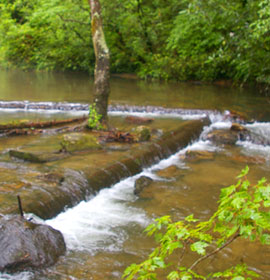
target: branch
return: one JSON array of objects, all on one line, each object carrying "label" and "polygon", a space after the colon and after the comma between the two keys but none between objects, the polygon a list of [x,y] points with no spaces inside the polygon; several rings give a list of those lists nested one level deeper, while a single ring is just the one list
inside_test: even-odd
[{"label": "branch", "polygon": [[178,262],[178,266],[180,266],[185,254],[187,246],[187,244],[188,243],[184,242],[184,246],[180,257]]},{"label": "branch", "polygon": [[78,23],[83,25],[90,26],[90,21],[89,23],[85,23],[85,22],[73,19],[69,19],[63,18],[64,17],[60,14],[57,14],[60,18],[62,21],[67,22],[71,22]]},{"label": "branch", "polygon": [[233,242],[233,241],[239,237],[240,237],[240,235],[238,231],[234,236],[223,245],[219,248],[218,248],[204,256],[200,258],[196,261],[190,266],[189,270],[191,270],[201,262],[206,259],[215,254],[216,254],[223,249]]},{"label": "branch", "polygon": [[[65,22],[70,22],[74,22],[82,24],[89,26],[89,30],[90,29],[90,25],[86,23],[79,21],[71,19],[65,19],[59,14],[57,14],[62,21]],[[80,39],[84,42],[86,42],[85,38],[72,26],[73,27],[69,27],[77,36]],[[67,25],[64,23],[64,27],[65,26]]]}]

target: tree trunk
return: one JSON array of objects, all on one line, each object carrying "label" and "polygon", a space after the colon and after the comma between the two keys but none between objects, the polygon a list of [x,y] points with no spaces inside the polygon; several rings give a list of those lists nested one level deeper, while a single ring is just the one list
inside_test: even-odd
[{"label": "tree trunk", "polygon": [[110,81],[109,83],[110,75],[110,59],[109,50],[106,43],[102,23],[101,6],[99,0],[89,0],[89,4],[91,9],[91,17],[92,37],[96,60],[95,69],[95,82],[94,80],[95,87],[93,103],[95,104],[97,113],[101,115],[101,122],[107,122],[107,113],[108,101],[110,90]]}]

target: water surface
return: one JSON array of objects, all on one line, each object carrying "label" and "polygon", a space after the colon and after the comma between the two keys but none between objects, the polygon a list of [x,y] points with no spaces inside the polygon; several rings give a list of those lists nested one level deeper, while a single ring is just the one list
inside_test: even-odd
[{"label": "water surface", "polygon": [[[193,213],[197,218],[206,219],[216,210],[220,189],[235,182],[235,178],[246,165],[250,166],[250,181],[255,182],[264,175],[269,181],[270,153],[269,146],[255,145],[249,142],[238,142],[236,146],[217,146],[201,139],[169,158],[145,170],[140,174],[122,181],[115,185],[101,191],[95,196],[45,222],[60,230],[64,235],[68,248],[67,254],[61,258],[55,266],[42,271],[22,273],[14,276],[0,274],[0,279],[49,279],[53,280],[64,279],[72,280],[76,279],[113,280],[120,279],[125,268],[132,263],[142,261],[151,251],[155,244],[153,240],[145,236],[143,230],[154,218],[164,215],[171,215],[175,221]],[[219,110],[235,110],[245,114],[249,119],[254,118],[258,122],[251,124],[247,124],[246,127],[265,137],[270,137],[270,120],[269,99],[254,92],[236,88],[180,83],[147,83],[132,79],[113,78],[111,82],[112,92],[110,100],[111,104],[150,105],[177,108],[189,108]],[[87,75],[78,73],[30,73],[15,71],[0,71],[0,100],[17,100],[89,103],[92,96],[93,82]],[[256,243],[235,242],[229,248],[203,264],[200,269],[203,272],[225,269],[233,264],[244,261],[261,275],[261,279],[270,279],[270,247],[263,247]],[[5,156],[6,150],[11,147],[15,148],[21,145],[30,146],[40,140],[38,136],[29,137],[1,139],[1,157],[0,174],[1,182],[9,186],[12,193],[12,167],[17,173],[18,181],[23,178],[23,182],[53,167],[49,165],[35,169],[24,178],[27,168],[21,163],[11,163]],[[2,119],[25,118],[52,118],[51,114],[34,112],[30,115],[26,112],[13,112],[1,111],[0,115]],[[151,177],[155,181],[139,196],[134,195],[134,182],[141,174]],[[190,161],[183,157],[187,149],[209,151],[214,155],[211,159]],[[210,130],[220,127],[228,127],[232,124],[224,115],[213,111],[211,116],[212,124],[205,130]],[[77,156],[73,161],[50,164],[55,168],[67,167],[78,171],[87,159]],[[155,121],[153,125],[157,129],[173,128],[183,117]],[[114,121],[117,126],[124,126],[124,115],[120,114]],[[56,117],[64,116],[59,113]]]}]

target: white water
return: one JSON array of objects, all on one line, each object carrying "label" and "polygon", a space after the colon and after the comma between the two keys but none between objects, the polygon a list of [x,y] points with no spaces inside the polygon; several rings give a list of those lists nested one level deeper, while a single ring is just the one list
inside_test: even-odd
[{"label": "white water", "polygon": [[[178,155],[185,154],[187,149],[192,150],[199,150],[218,151],[223,148],[215,146],[210,142],[199,139],[198,141],[185,148],[168,158],[151,167],[146,169],[142,173],[126,179],[118,183],[110,188],[101,190],[96,196],[87,202],[83,201],[78,205],[60,214],[53,219],[44,222],[59,230],[63,233],[67,246],[68,250],[87,251],[92,254],[98,251],[121,251],[123,242],[128,238],[127,228],[131,225],[142,229],[151,222],[151,218],[146,215],[142,209],[129,206],[131,202],[137,199],[133,193],[135,180],[143,175],[148,176],[155,180],[165,180],[157,176],[154,172],[159,169],[163,169],[172,165],[176,165],[182,168],[188,168]],[[242,153],[247,154],[261,155],[268,160],[270,159],[270,146],[255,145],[249,142],[238,141],[237,144],[242,147]],[[231,127],[231,122],[220,114],[214,114],[209,116],[212,122],[210,126],[204,129],[202,136],[214,129],[227,129]],[[270,123],[255,123],[251,125],[246,125],[247,128],[255,131],[262,136],[270,136]],[[12,276],[5,274],[0,274],[0,280],[27,280],[32,278],[32,274],[27,272]],[[149,116],[149,114],[140,114],[138,115]],[[185,116],[180,116],[180,118],[185,118]],[[195,114],[194,118],[198,118]]]}]

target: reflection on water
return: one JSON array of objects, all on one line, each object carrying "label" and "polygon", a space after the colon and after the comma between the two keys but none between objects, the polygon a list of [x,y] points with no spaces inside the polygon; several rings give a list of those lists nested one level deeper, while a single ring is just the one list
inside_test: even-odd
[{"label": "reflection on water", "polygon": [[[200,85],[188,83],[149,83],[133,79],[123,79],[115,77],[111,79],[111,94],[110,103],[137,105],[152,105],[168,107],[193,108],[202,109],[217,109],[221,111],[231,109],[238,111],[245,112],[249,117],[264,120],[270,119],[270,112],[269,105],[270,101],[268,97],[259,96],[259,93],[232,87],[224,87],[208,85]],[[10,100],[49,101],[59,102],[62,101],[88,103],[92,101],[93,87],[93,81],[87,74],[81,73],[57,73],[35,72],[7,71],[0,71],[0,100]]]}]

